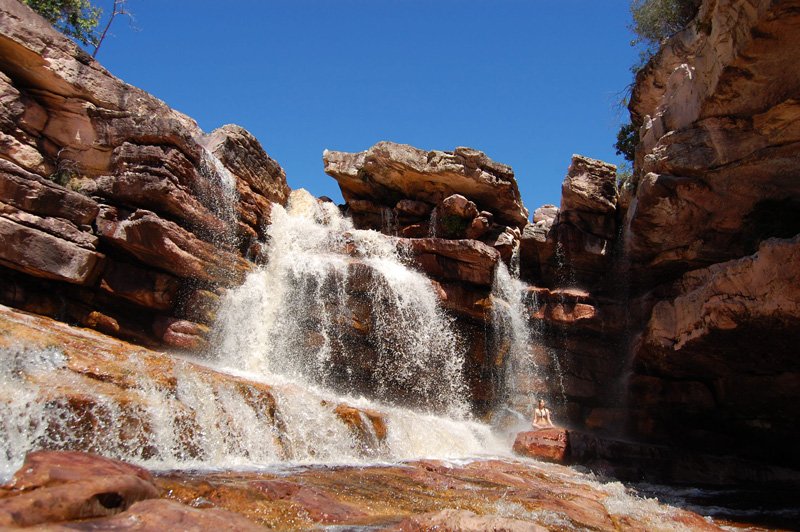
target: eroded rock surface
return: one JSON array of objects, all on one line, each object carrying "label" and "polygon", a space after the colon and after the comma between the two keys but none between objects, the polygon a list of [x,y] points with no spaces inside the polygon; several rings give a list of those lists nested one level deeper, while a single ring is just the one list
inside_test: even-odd
[{"label": "eroded rock surface", "polygon": [[288,192],[284,172],[247,131],[228,125],[207,136],[193,120],[173,110],[154,97],[115,78],[88,55],[24,5],[13,0],[0,1],[0,222],[3,246],[0,252],[0,301],[90,327],[138,342],[193,349],[206,345],[203,337],[194,342],[154,332],[160,319],[199,319],[181,299],[201,289],[218,295],[222,287],[239,282],[250,266],[245,257],[264,260],[259,251],[273,202],[285,203]]}]

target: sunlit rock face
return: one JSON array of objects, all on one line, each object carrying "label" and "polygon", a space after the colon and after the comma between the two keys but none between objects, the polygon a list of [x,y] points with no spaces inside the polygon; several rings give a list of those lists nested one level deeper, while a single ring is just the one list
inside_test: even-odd
[{"label": "sunlit rock face", "polygon": [[[265,225],[269,223],[272,202],[285,203],[288,193],[284,172],[249,133],[235,126],[225,126],[207,136],[193,120],[173,110],[154,97],[115,78],[68,39],[18,1],[0,2],[0,93],[0,235],[4,244],[0,250],[1,302],[101,330],[112,335],[152,345],[160,344],[195,350],[207,345],[205,336],[214,300],[223,287],[240,283],[252,265],[247,259],[261,261]],[[197,300],[205,301],[206,314],[193,312]]]}]

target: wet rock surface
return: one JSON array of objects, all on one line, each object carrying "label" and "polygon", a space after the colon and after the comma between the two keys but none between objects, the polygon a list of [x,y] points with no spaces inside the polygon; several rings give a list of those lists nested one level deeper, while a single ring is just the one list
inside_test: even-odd
[{"label": "wet rock surface", "polygon": [[621,494],[598,483],[588,483],[572,476],[574,472],[560,466],[487,459],[457,466],[437,461],[410,462],[397,465],[357,467],[308,468],[277,475],[266,473],[230,473],[203,475],[173,474],[158,476],[157,483],[169,498],[186,504],[225,509],[239,513],[264,526],[283,529],[306,529],[321,525],[366,526],[389,530],[545,530],[553,528],[609,530],[641,528],[655,530],[685,526],[698,530],[720,530],[717,526],[690,512],[663,507],[639,514],[631,505],[629,514],[616,502]]}]

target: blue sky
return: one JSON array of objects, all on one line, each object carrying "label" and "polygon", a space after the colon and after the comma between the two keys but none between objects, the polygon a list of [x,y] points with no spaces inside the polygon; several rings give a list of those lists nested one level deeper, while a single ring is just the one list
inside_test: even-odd
[{"label": "blue sky", "polygon": [[[618,163],[612,144],[620,121],[626,118],[615,104],[631,78],[628,68],[637,56],[630,44],[628,0],[236,0],[128,0],[128,8],[135,14],[135,32],[125,19],[118,19],[97,57],[114,75],[151,93],[198,121],[206,132],[229,122],[244,126],[260,140],[266,151],[285,168],[290,186],[342,201],[335,181],[324,174],[321,159],[323,149],[362,151],[382,139],[406,143],[425,149],[447,149],[469,145],[514,168],[526,206],[531,210],[544,203],[559,203],[561,183],[573,152]],[[95,2],[106,8],[110,0]]]}]

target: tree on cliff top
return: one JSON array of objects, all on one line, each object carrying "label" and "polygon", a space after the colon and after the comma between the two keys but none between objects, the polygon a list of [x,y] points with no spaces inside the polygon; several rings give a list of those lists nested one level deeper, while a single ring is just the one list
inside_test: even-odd
[{"label": "tree on cliff top", "polygon": [[[640,53],[639,62],[631,67],[631,72],[635,75],[650,59],[658,50],[664,41],[676,33],[684,29],[696,16],[702,0],[632,0],[630,7],[632,22],[628,28],[636,35],[630,45],[640,47]],[[627,161],[632,162],[634,158],[635,148],[638,143],[638,124],[623,123],[617,135],[617,140],[614,146],[618,155],[622,155]],[[627,96],[621,100],[623,105],[627,104]],[[626,91],[631,89],[631,84]]]},{"label": "tree on cliff top", "polygon": [[102,43],[108,34],[111,24],[118,15],[126,15],[132,18],[131,14],[126,8],[126,0],[113,0],[113,6],[102,32],[98,33],[97,29],[103,10],[95,6],[88,0],[20,0],[42,16],[61,32],[88,47],[93,47],[92,57],[96,56]]},{"label": "tree on cliff top", "polygon": [[101,9],[92,5],[89,0],[20,0],[48,20],[56,29],[87,46],[98,46],[99,38],[95,31],[102,13]]},{"label": "tree on cliff top", "polygon": [[631,43],[632,46],[642,46],[640,53],[640,62],[631,69],[635,72],[642,67],[654,55],[665,40],[686,27],[696,15],[703,0],[632,0],[630,8],[632,19],[632,23],[629,27],[636,37]]}]

